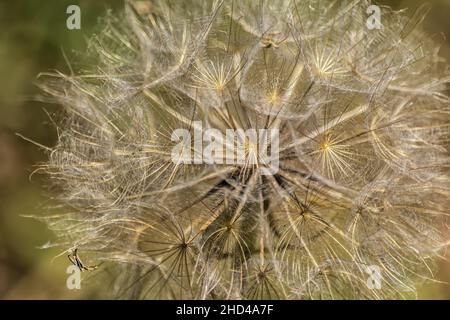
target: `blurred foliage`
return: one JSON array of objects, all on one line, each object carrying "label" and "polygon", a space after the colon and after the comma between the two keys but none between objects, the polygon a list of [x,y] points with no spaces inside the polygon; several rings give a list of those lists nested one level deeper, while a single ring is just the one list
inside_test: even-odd
[{"label": "blurred foliage", "polygon": [[[49,195],[44,192],[44,177],[37,175],[30,176],[36,164],[45,160],[45,153],[37,146],[19,137],[14,133],[19,133],[43,145],[52,145],[56,139],[55,132],[44,109],[51,113],[57,111],[57,106],[45,105],[33,100],[40,90],[33,84],[38,73],[56,69],[67,72],[68,68],[64,56],[64,52],[69,58],[77,52],[83,52],[86,47],[86,41],[93,33],[99,17],[108,9],[119,10],[124,4],[121,0],[94,1],[90,0],[51,0],[47,1],[25,0],[0,2],[0,105],[0,299],[61,299],[102,297],[101,293],[88,290],[69,291],[66,287],[66,268],[69,262],[65,256],[55,257],[61,253],[58,249],[39,250],[39,246],[43,245],[52,239],[52,235],[43,224],[23,216],[38,215],[49,200]],[[450,13],[450,0],[431,0],[432,9],[425,23],[426,29],[444,45],[440,53],[450,62],[450,21],[448,17]],[[418,298],[450,299],[450,285],[432,283],[425,285]],[[81,30],[70,30],[66,29],[67,7],[73,4],[79,5],[81,9]],[[383,0],[376,3],[390,5],[397,9],[410,8],[408,12],[411,16],[415,10],[424,1],[418,0]],[[444,281],[450,281],[450,265],[443,263],[438,277]]]}]

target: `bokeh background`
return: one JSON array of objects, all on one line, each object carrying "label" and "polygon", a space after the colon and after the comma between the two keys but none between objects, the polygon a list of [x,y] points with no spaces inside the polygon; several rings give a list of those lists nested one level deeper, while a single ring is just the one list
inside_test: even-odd
[{"label": "bokeh background", "polygon": [[[42,223],[24,216],[40,215],[52,196],[45,191],[45,177],[38,174],[30,176],[37,164],[46,160],[46,153],[35,145],[19,137],[18,133],[43,145],[50,146],[56,142],[56,133],[45,110],[53,114],[59,107],[38,102],[35,98],[40,92],[35,83],[37,75],[41,72],[56,70],[68,72],[63,52],[69,59],[83,52],[86,47],[86,39],[95,33],[98,20],[108,10],[121,10],[124,0],[48,0],[42,1],[30,0],[0,1],[0,299],[84,299],[102,297],[101,289],[94,290],[83,286],[82,290],[69,290],[66,286],[68,260],[65,256],[55,257],[61,252],[57,249],[38,249],[43,245],[52,240],[53,236]],[[428,0],[432,8],[424,24],[427,31],[438,39],[442,44],[441,55],[450,61],[450,0]],[[450,263],[441,262],[437,277],[443,283],[429,283],[422,286],[419,291],[419,299],[450,299],[450,267]],[[81,30],[70,30],[66,29],[67,7],[73,3],[81,7]],[[389,5],[397,9],[408,8],[408,14],[412,15],[417,7],[422,4],[423,0],[383,0],[376,3]]]}]

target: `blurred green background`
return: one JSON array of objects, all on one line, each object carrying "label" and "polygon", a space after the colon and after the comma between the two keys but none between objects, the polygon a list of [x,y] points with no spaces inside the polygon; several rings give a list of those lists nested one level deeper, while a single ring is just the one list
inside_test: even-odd
[{"label": "blurred green background", "polygon": [[[56,141],[56,134],[43,108],[53,113],[58,107],[33,101],[33,97],[40,93],[34,83],[38,73],[57,69],[68,73],[63,52],[70,58],[75,52],[82,52],[86,47],[86,39],[94,32],[98,18],[102,16],[107,9],[120,10],[123,5],[122,0],[48,0],[44,1],[28,0],[0,1],[0,266],[0,299],[73,299],[102,297],[101,292],[93,292],[89,289],[71,290],[66,288],[66,268],[69,262],[65,256],[53,259],[60,251],[53,249],[42,250],[37,248],[52,239],[52,235],[43,224],[22,215],[39,215],[48,199],[44,187],[44,177],[37,175],[29,176],[38,163],[46,160],[46,155],[41,149],[17,136],[18,133],[42,144],[51,146]],[[432,9],[424,24],[430,34],[441,34],[442,44],[441,55],[450,62],[450,0],[429,0]],[[450,285],[443,283],[426,284],[420,289],[419,298],[426,299],[450,299]],[[81,9],[81,30],[70,30],[66,29],[67,7],[73,4],[79,5]],[[411,16],[415,10],[424,1],[418,0],[384,0],[377,3],[390,5],[397,9],[409,8],[408,12]],[[450,263],[442,263],[437,277],[444,282],[450,282]]]}]

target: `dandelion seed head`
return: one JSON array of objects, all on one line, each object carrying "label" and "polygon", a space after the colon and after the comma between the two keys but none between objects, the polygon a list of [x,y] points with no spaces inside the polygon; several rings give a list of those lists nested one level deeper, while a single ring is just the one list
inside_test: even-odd
[{"label": "dandelion seed head", "polygon": [[[411,17],[382,6],[383,29],[370,31],[366,26],[368,1],[271,1],[195,0],[186,2],[152,1],[150,7],[127,0],[123,14],[108,13],[100,23],[101,31],[90,40],[83,67],[71,74],[51,73],[41,75],[40,84],[48,102],[62,105],[61,114],[54,118],[59,140],[49,153],[49,161],[42,165],[61,206],[42,218],[57,235],[63,251],[76,247],[86,258],[104,262],[94,273],[112,275],[113,296],[122,298],[205,299],[360,299],[409,298],[424,279],[434,279],[435,264],[448,244],[450,107],[445,90],[450,77],[447,65],[438,55],[438,43],[421,30],[420,24],[427,9],[423,7]],[[195,147],[197,135],[201,140],[212,130],[224,139],[229,129],[239,132],[263,129],[279,132],[278,171],[266,174],[271,156],[260,156],[260,145],[238,134],[234,143],[225,143],[223,159],[236,156],[238,150],[245,155],[243,162],[194,162],[204,154]],[[376,266],[384,276],[379,291],[367,287],[367,266]],[[192,141],[174,150],[186,133]],[[173,160],[172,155],[189,155],[190,161]]]}]

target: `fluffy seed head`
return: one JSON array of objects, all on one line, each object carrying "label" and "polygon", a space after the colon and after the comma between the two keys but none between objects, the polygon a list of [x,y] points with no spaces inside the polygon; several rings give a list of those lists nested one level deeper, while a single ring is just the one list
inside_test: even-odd
[{"label": "fluffy seed head", "polygon": [[[107,15],[102,22],[102,31],[91,39],[85,67],[72,74],[46,74],[41,84],[49,99],[64,107],[57,123],[58,140],[44,166],[61,199],[66,211],[44,218],[60,238],[59,245],[68,250],[75,247],[88,260],[105,262],[94,273],[111,269],[117,296],[134,298],[255,299],[366,298],[409,297],[421,280],[434,277],[433,265],[448,241],[450,108],[448,97],[443,93],[450,74],[445,63],[437,56],[437,43],[419,29],[425,7],[411,18],[382,7],[382,29],[369,30],[366,23],[369,1],[271,1],[152,1],[150,6],[126,4],[123,16]],[[215,128],[224,138],[226,130],[275,129],[279,132],[278,169],[272,174],[264,174],[271,164],[255,156],[258,147],[248,141],[243,142],[244,154],[258,158],[255,162],[231,163],[187,163],[170,157],[180,138],[172,133],[182,128],[194,136]],[[369,271],[377,269],[382,277],[379,291],[368,286]],[[186,146],[191,157],[200,154],[193,141]]]}]

